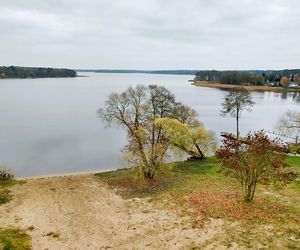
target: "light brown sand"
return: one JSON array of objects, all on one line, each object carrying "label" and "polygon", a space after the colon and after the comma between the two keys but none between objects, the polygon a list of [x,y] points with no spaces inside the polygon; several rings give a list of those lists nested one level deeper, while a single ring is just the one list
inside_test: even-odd
[{"label": "light brown sand", "polygon": [[[92,174],[45,178],[28,180],[26,184],[13,186],[12,190],[14,196],[12,201],[0,207],[0,223],[2,227],[11,225],[25,229],[31,226],[35,227],[33,231],[27,230],[32,238],[33,249],[41,250],[46,249],[60,250],[65,249],[192,249],[193,246],[209,249],[213,247],[212,243],[222,232],[222,220],[212,220],[203,228],[193,228],[190,217],[180,217],[173,212],[153,204],[148,199],[123,199],[102,183]],[[50,232],[59,233],[59,238],[47,236]]]}]

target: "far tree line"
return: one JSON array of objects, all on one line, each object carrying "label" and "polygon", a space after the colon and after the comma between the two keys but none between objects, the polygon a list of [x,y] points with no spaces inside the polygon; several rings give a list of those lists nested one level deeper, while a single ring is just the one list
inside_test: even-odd
[{"label": "far tree line", "polygon": [[285,86],[289,83],[293,83],[300,86],[300,69],[296,69],[292,70],[288,70],[268,71],[219,71],[213,70],[201,71],[197,72],[194,81],[206,81],[217,82],[225,84],[231,84],[238,85],[249,84],[259,86],[267,85],[272,86]]},{"label": "far tree line", "polygon": [[0,67],[0,79],[13,78],[36,78],[67,77],[75,77],[76,75],[76,71],[69,69],[51,68],[31,67],[24,67],[12,66],[6,67],[2,66],[4,67]]}]

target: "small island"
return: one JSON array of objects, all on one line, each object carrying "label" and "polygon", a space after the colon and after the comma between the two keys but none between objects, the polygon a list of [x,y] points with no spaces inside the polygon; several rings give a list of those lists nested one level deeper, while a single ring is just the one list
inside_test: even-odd
[{"label": "small island", "polygon": [[77,75],[76,71],[74,70],[62,68],[54,68],[32,67],[27,67],[11,66],[5,67],[7,66],[1,66],[0,69],[0,79],[12,79],[19,78],[23,79],[28,78],[51,78],[72,77],[76,77]]}]

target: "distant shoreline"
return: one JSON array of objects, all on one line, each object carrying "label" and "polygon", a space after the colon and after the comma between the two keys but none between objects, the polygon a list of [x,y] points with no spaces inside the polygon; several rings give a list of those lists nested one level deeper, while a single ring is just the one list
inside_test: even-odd
[{"label": "distant shoreline", "polygon": [[[195,86],[202,87],[207,87],[223,89],[237,89],[242,87],[243,88],[249,91],[260,91],[279,92],[283,92],[286,90],[282,87],[278,87],[264,86],[248,86],[242,85],[224,84],[216,82],[200,81],[195,82],[190,84]],[[300,88],[288,88],[287,91],[290,92],[300,92]]]},{"label": "distant shoreline", "polygon": [[66,77],[61,76],[55,77],[27,77],[23,78],[17,77],[1,78],[0,76],[0,80],[14,80],[18,79],[19,80],[34,79],[47,79],[51,78],[55,79],[60,78],[74,78],[83,77],[87,77],[89,76],[84,76],[81,75],[77,76],[68,76],[70,77],[64,76]]},{"label": "distant shoreline", "polygon": [[0,79],[26,79],[47,78],[63,78],[76,77],[77,75],[76,71],[71,69],[61,68],[56,68],[34,67],[12,66],[0,66]]}]

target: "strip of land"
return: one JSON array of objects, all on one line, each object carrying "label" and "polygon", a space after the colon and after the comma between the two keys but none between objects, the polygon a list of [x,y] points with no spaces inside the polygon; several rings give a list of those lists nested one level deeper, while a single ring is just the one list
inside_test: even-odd
[{"label": "strip of land", "polygon": [[51,68],[33,67],[29,67],[11,66],[7,67],[3,66],[0,66],[0,79],[16,79],[37,78],[59,78],[72,77],[76,77],[77,75],[76,71],[75,70],[60,68]]},{"label": "strip of land", "polygon": [[224,84],[216,82],[202,81],[198,81],[193,83],[192,84],[192,85],[202,87],[207,87],[223,89],[238,89],[242,87],[247,90],[250,91],[263,91],[278,92],[282,92],[286,91],[291,92],[300,92],[300,88],[290,88],[286,89],[282,87],[262,86],[252,86],[242,85]]}]

